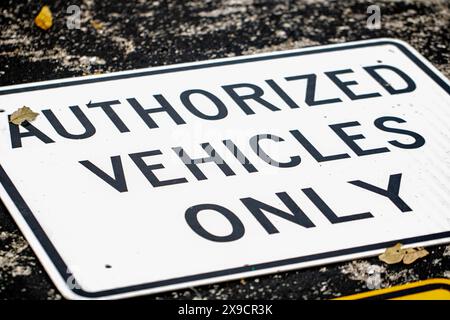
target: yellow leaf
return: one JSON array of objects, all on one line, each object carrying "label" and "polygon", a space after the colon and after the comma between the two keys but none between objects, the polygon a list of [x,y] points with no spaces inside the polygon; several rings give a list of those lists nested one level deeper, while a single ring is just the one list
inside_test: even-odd
[{"label": "yellow leaf", "polygon": [[25,121],[33,121],[38,115],[39,114],[34,112],[29,108],[25,106],[21,108],[20,108],[13,113],[10,118],[10,122],[14,124],[19,125],[23,123]]},{"label": "yellow leaf", "polygon": [[48,6],[46,5],[44,6],[43,6],[39,13],[34,20],[36,25],[40,28],[44,30],[47,30],[52,26],[53,22],[52,14]]},{"label": "yellow leaf", "polygon": [[93,27],[97,30],[99,30],[103,29],[103,23],[101,21],[97,20],[91,20],[90,22]]},{"label": "yellow leaf", "polygon": [[380,255],[379,254],[379,259],[384,262],[388,264],[395,264],[401,262],[403,259],[405,254],[406,254],[405,250],[401,248],[403,246],[399,243],[398,243],[394,246],[386,249],[384,253]]}]

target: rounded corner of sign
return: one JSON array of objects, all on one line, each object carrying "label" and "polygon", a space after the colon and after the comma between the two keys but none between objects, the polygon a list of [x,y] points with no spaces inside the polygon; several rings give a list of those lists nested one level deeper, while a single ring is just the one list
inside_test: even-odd
[{"label": "rounded corner of sign", "polygon": [[93,292],[87,291],[81,288],[78,283],[77,283],[76,287],[72,288],[65,283],[60,284],[56,282],[54,282],[57,288],[59,293],[63,296],[64,299],[71,300],[86,300],[99,299],[103,298],[101,296],[97,296],[95,292]]},{"label": "rounded corner of sign", "polygon": [[88,296],[84,294],[84,291],[81,292],[81,293],[77,290],[75,290],[65,286],[65,284],[63,287],[56,285],[58,293],[66,300],[86,300],[90,298]]},{"label": "rounded corner of sign", "polygon": [[381,38],[377,39],[377,43],[378,42],[381,44],[391,45],[405,49],[409,50],[407,51],[411,51],[412,47],[405,41],[397,38],[385,37],[383,38]]}]

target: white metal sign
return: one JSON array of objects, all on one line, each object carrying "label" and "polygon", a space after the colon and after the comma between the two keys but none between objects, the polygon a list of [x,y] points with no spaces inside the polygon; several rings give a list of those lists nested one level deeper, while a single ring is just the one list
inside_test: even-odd
[{"label": "white metal sign", "polygon": [[[59,289],[68,298],[100,298],[123,297],[258,275],[374,255],[396,242],[408,245],[444,243],[450,241],[450,88],[448,80],[408,45],[397,40],[381,39],[226,59],[0,88],[0,106],[5,110],[0,119],[0,163],[1,197]],[[18,126],[8,122],[8,115],[24,105],[39,113],[35,121]]]}]

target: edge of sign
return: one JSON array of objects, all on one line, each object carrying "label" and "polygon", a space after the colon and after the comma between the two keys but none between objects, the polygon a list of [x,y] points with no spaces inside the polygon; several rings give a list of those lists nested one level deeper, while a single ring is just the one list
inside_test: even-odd
[{"label": "edge of sign", "polygon": [[[386,44],[394,45],[404,53],[409,52],[413,53],[415,63],[419,63],[424,64],[435,73],[440,82],[444,81],[446,86],[450,85],[450,81],[445,77],[429,62],[425,59],[411,46],[407,43],[401,40],[392,38],[380,38],[374,39],[356,41],[337,44],[332,44],[306,47],[302,48],[240,56],[182,63],[170,65],[144,68],[124,71],[114,72],[98,75],[91,75],[57,79],[21,84],[0,87],[0,95],[5,95],[30,91],[50,89],[99,82],[103,82],[164,73],[206,68],[231,64],[251,62],[274,59],[274,57],[281,58],[307,54],[313,54],[330,51],[345,49],[349,49]],[[450,90],[446,91],[450,94]]]},{"label": "edge of sign", "polygon": [[[434,234],[402,239],[311,255],[222,270],[148,283],[94,292],[86,291],[79,286],[65,263],[55,248],[26,203],[0,164],[1,198],[17,224],[41,262],[44,268],[63,296],[70,299],[98,299],[128,297],[196,286],[210,283],[212,278],[216,282],[226,281],[231,274],[239,274],[238,278],[263,275],[276,272],[292,270],[301,267],[310,267],[325,263],[329,259],[342,261],[375,255],[381,253],[383,249],[398,242],[408,245],[432,245],[450,241],[450,231]],[[209,60],[202,62],[191,62],[167,66],[153,67],[128,71],[116,72],[104,75],[99,75],[69,78],[8,86],[0,88],[0,95],[4,95],[97,82],[109,81],[169,72],[174,72],[232,64],[250,62],[332,51],[380,45],[394,45],[408,57],[443,89],[450,95],[450,81],[437,69],[406,42],[397,39],[385,38],[375,39],[281,51],[252,55]]]}]

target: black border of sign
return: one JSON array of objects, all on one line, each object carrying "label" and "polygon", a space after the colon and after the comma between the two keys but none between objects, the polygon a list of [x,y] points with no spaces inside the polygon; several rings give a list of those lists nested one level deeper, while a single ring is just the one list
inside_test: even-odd
[{"label": "black border of sign", "polygon": [[[49,89],[77,85],[153,75],[199,69],[244,63],[306,55],[384,45],[394,45],[399,49],[443,89],[450,95],[450,86],[425,64],[409,49],[399,42],[383,39],[383,40],[314,49],[309,49],[304,51],[288,52],[266,56],[246,57],[223,61],[200,63],[189,66],[181,66],[156,70],[150,70],[128,74],[121,74],[102,77],[76,80],[58,83],[42,84],[31,86],[0,90],[0,95],[4,95],[32,91]],[[450,236],[450,231],[432,234],[356,247],[269,262],[215,271],[136,285],[94,292],[89,292],[82,289],[77,285],[69,289],[79,296],[89,298],[99,298],[119,294],[127,293],[164,286],[246,272],[323,259],[385,248],[399,242],[407,244],[445,238]],[[69,278],[75,280],[68,270],[67,266],[50,240],[23,198],[0,164],[0,182],[30,228],[63,279],[67,282]]]}]

